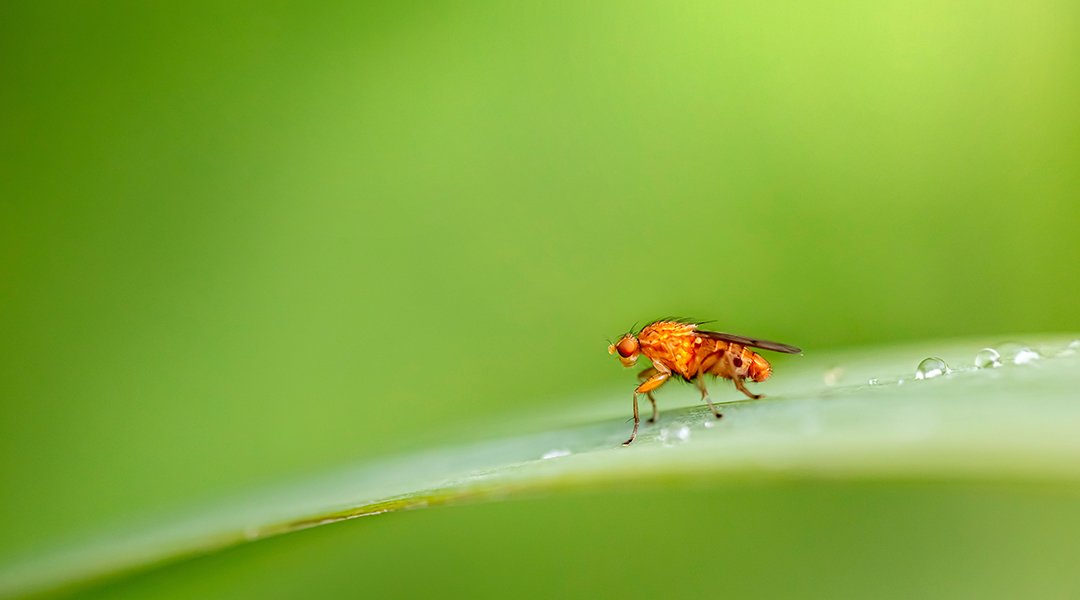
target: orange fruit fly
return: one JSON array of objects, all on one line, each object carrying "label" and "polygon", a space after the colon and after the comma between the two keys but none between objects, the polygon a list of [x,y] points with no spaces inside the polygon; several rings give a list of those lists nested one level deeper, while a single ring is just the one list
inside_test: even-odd
[{"label": "orange fruit fly", "polygon": [[674,375],[688,382],[694,382],[717,419],[723,417],[713,404],[707,392],[703,375],[708,374],[732,380],[737,389],[753,399],[762,397],[751,393],[743,384],[746,379],[758,382],[766,381],[772,371],[769,362],[750,348],[756,348],[792,354],[801,353],[800,349],[789,345],[741,336],[697,329],[702,324],[680,319],[663,319],[651,323],[642,328],[638,334],[626,333],[608,347],[609,354],[617,353],[623,366],[633,368],[639,355],[643,355],[651,361],[653,366],[641,371],[638,376],[642,383],[635,389],[633,397],[634,427],[630,439],[622,445],[627,446],[635,440],[639,425],[638,394],[646,394],[652,404],[653,414],[650,423],[655,423],[659,415],[652,393]]}]

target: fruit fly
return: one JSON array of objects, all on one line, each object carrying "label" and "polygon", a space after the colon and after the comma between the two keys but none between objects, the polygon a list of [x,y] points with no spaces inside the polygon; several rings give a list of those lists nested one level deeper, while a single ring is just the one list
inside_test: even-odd
[{"label": "fruit fly", "polygon": [[745,388],[744,380],[765,381],[772,371],[768,361],[754,351],[750,347],[786,353],[801,353],[800,349],[789,345],[741,336],[697,329],[700,323],[667,319],[653,322],[642,328],[638,334],[628,333],[609,346],[609,354],[617,353],[624,367],[633,367],[639,355],[643,355],[651,361],[653,366],[640,372],[638,376],[641,383],[635,390],[633,397],[634,427],[630,439],[622,445],[627,446],[635,440],[639,425],[638,394],[646,394],[652,404],[653,414],[650,423],[656,423],[658,416],[656,401],[651,393],[675,375],[689,382],[694,382],[717,419],[722,417],[708,395],[703,375],[709,374],[732,380],[737,389],[752,399],[762,398]]}]

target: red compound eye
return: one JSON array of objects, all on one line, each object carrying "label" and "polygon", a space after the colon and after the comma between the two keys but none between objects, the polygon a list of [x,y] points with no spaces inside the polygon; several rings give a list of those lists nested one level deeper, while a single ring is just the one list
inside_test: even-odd
[{"label": "red compound eye", "polygon": [[630,337],[624,337],[617,345],[617,350],[620,356],[624,358],[628,358],[638,351],[638,344],[636,340]]}]

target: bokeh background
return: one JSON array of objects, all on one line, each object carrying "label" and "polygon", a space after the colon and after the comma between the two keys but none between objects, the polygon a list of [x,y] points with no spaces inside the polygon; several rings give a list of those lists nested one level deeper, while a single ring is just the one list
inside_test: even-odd
[{"label": "bokeh background", "polygon": [[563,1],[512,3],[452,0],[391,2],[3,3],[0,16],[0,558],[108,522],[189,504],[309,471],[480,435],[468,425],[544,406],[557,415],[588,394],[633,380],[606,353],[607,341],[643,320],[671,314],[717,319],[716,328],[798,344],[808,352],[840,346],[959,336],[1080,330],[1080,4],[1068,1],[741,2]]}]

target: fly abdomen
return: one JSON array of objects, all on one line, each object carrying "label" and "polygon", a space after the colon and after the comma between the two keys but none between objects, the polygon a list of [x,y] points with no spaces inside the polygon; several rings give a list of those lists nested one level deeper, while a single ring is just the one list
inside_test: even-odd
[{"label": "fly abdomen", "polygon": [[749,378],[756,382],[763,382],[771,375],[771,366],[767,360],[757,353],[746,350],[752,356],[749,360],[747,374]]},{"label": "fly abdomen", "polygon": [[771,367],[767,360],[747,347],[738,344],[730,343],[726,351],[730,354],[731,367],[738,376],[760,382],[764,381],[771,375]]}]

